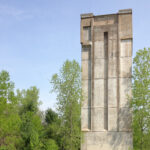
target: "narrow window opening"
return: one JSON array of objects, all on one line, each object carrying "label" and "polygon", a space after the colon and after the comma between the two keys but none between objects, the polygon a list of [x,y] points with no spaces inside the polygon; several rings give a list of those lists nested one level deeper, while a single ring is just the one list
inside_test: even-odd
[{"label": "narrow window opening", "polygon": [[104,72],[104,129],[107,130],[108,130],[108,32],[104,32],[104,51],[105,57]]},{"label": "narrow window opening", "polygon": [[88,128],[91,129],[91,47],[89,47],[89,56],[88,67],[89,65],[88,69],[89,67],[88,73],[89,77],[88,84],[88,92],[89,90],[88,95],[88,109],[89,107],[88,112]]}]

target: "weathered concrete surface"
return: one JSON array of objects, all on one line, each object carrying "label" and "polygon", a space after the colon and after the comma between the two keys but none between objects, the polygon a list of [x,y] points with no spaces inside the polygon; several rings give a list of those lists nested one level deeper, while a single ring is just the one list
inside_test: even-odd
[{"label": "weathered concrete surface", "polygon": [[84,137],[81,146],[81,150],[129,150],[129,148],[132,148],[132,136],[131,125],[132,115],[129,107],[128,96],[131,96],[131,79],[132,57],[132,10],[128,9],[129,10],[121,10],[116,14],[96,16],[92,14],[87,14],[81,15],[81,34],[82,56],[82,91],[84,99],[82,104],[81,115],[81,126]]},{"label": "weathered concrete surface", "polygon": [[81,146],[81,149],[84,150],[129,150],[129,148],[132,148],[132,133],[130,132],[94,132],[88,131],[90,132],[85,132],[84,136],[84,140]]}]

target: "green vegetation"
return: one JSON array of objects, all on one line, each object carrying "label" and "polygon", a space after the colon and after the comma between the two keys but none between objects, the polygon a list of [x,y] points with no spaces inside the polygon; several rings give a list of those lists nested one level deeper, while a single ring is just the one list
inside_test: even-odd
[{"label": "green vegetation", "polygon": [[60,117],[60,123],[61,121],[60,127],[61,141],[62,141],[61,145],[62,149],[69,150],[76,150],[80,148],[80,112],[81,92],[81,70],[79,65],[75,60],[73,61],[72,62],[67,60],[63,65],[58,74],[53,75],[51,82],[53,86],[53,91],[57,93],[57,106],[58,114]]},{"label": "green vegetation", "polygon": [[6,71],[1,71],[0,74],[0,150],[78,150],[80,147],[80,111],[81,91],[81,87],[80,68],[79,64],[75,61],[66,61],[63,65],[59,73],[54,75],[51,80],[53,86],[52,90],[57,93],[57,113],[51,109],[47,109],[44,115],[39,109],[40,102],[39,101],[39,90],[34,86],[26,90],[20,90],[14,91],[14,83],[10,79],[9,73]]},{"label": "green vegetation", "polygon": [[133,77],[132,94],[131,105],[133,112],[133,121],[132,125],[133,129],[133,139],[134,149],[137,150],[149,150],[150,148],[150,104],[150,49],[148,49],[144,48],[143,50],[139,50],[136,54],[136,56],[133,61],[134,66],[133,67]]},{"label": "green vegetation", "polygon": [[[56,112],[51,109],[47,109],[44,115],[39,109],[40,102],[39,101],[39,90],[33,86],[26,90],[20,90],[14,91],[14,83],[10,79],[9,73],[6,71],[1,71],[0,74],[0,150],[79,150],[80,148],[81,133],[80,132],[80,117],[81,93],[81,69],[79,65],[75,60],[71,61],[66,60],[58,73],[53,75],[51,79],[52,91],[57,94],[57,108]],[[133,138],[134,150],[149,150],[150,146],[150,79],[150,49],[144,49],[137,52],[133,62],[133,80],[132,89],[131,106],[133,113],[133,120],[132,124],[133,130]]]},{"label": "green vegetation", "polygon": [[9,73],[5,71],[1,71],[0,74],[0,150],[13,150],[18,149],[20,148],[20,144],[22,144],[21,133],[20,134],[21,120],[18,111],[18,101],[14,93],[14,83],[10,81]]}]

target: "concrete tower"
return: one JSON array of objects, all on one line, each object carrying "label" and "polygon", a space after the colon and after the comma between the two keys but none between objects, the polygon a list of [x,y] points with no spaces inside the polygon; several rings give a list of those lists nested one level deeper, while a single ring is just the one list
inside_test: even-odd
[{"label": "concrete tower", "polygon": [[82,88],[84,99],[81,112],[82,116],[81,122],[82,132],[84,133],[83,140],[81,146],[81,150],[129,150],[129,148],[132,148],[132,142],[131,119],[132,115],[129,106],[128,95],[131,95],[131,79],[132,57],[132,12],[131,8],[126,10],[120,10],[117,14],[101,15],[95,16],[92,14],[81,14],[81,34],[82,56]]}]

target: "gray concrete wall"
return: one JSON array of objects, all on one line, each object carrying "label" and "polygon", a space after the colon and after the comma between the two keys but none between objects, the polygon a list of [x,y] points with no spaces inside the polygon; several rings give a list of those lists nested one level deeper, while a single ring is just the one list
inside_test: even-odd
[{"label": "gray concrete wall", "polygon": [[93,14],[87,14],[81,15],[81,34],[82,56],[82,88],[84,100],[82,105],[81,112],[81,127],[84,134],[84,138],[81,145],[81,150],[127,150],[132,147],[131,114],[128,102],[127,95],[131,95],[131,79],[132,57],[132,10],[121,10],[116,14],[105,15],[97,16],[93,16]]}]

